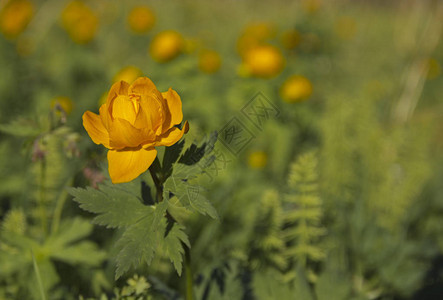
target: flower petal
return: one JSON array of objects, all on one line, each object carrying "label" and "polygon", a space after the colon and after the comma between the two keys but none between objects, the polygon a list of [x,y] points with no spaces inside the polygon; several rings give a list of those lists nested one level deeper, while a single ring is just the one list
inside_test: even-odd
[{"label": "flower petal", "polygon": [[167,106],[171,115],[171,120],[170,127],[181,123],[183,119],[182,106],[182,102],[180,97],[177,93],[177,92],[170,88],[167,92],[162,93],[163,98],[167,101]]},{"label": "flower petal", "polygon": [[111,148],[116,149],[120,149],[132,147],[137,147],[145,143],[155,140],[155,134],[152,129],[144,128],[140,129],[136,128],[132,125],[125,119],[117,118],[112,123],[109,130],[109,144]]},{"label": "flower petal", "polygon": [[177,142],[181,139],[184,133],[188,132],[189,128],[189,124],[186,120],[185,123],[182,129],[180,130],[179,128],[175,127],[172,128],[165,133],[159,137],[157,137],[161,139],[157,143],[156,141],[156,146],[171,146]]},{"label": "flower petal", "polygon": [[133,125],[137,128],[151,128],[159,136],[162,132],[162,128],[163,118],[165,110],[162,104],[163,99],[160,93],[156,90],[152,90],[148,95],[141,95],[139,103],[139,111],[136,119]]},{"label": "flower petal", "polygon": [[154,84],[149,78],[145,77],[141,77],[137,79],[136,79],[129,88],[128,94],[132,94],[145,95],[149,94],[153,90],[157,90],[155,85]]},{"label": "flower petal", "polygon": [[134,108],[133,102],[130,100],[128,96],[120,95],[113,100],[112,105],[112,115],[113,119],[115,119],[119,118],[127,120],[129,123],[134,124],[134,122],[136,118],[136,112]]},{"label": "flower petal", "polygon": [[157,154],[155,148],[148,149],[138,148],[139,149],[123,150],[109,150],[107,155],[108,161],[108,168],[111,179],[113,183],[119,183],[128,182],[134,179],[147,170],[150,166],[154,160]]},{"label": "flower petal", "polygon": [[99,109],[99,114],[102,122],[104,126],[107,130],[109,130],[110,124],[112,121],[112,119],[109,113],[109,111],[106,103],[104,103]]},{"label": "flower petal", "polygon": [[102,121],[99,115],[93,113],[87,110],[83,115],[82,120],[83,118],[83,125],[85,129],[95,144],[102,144],[109,149],[109,134]]},{"label": "flower petal", "polygon": [[115,83],[114,83],[111,88],[108,94],[108,96],[106,102],[109,108],[111,107],[110,102],[119,95],[128,95],[129,84],[127,82],[123,81],[119,81]]}]

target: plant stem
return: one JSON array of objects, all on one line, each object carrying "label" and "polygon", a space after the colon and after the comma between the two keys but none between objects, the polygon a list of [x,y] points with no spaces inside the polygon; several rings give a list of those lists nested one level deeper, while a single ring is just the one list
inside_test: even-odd
[{"label": "plant stem", "polygon": [[46,169],[45,160],[43,157],[40,164],[40,180],[39,185],[40,193],[39,202],[39,209],[40,213],[42,230],[45,237],[47,233],[47,221],[45,203],[45,189]]},{"label": "plant stem", "polygon": [[[53,220],[51,226],[51,232],[52,234],[57,233],[60,222],[62,212],[64,204],[66,200],[68,193],[65,187],[60,194],[57,200],[57,203],[54,212]],[[70,183],[69,186],[71,185]]]},{"label": "plant stem", "polygon": [[163,184],[157,176],[156,174],[156,170],[153,169],[155,169],[159,170],[160,166],[160,164],[157,157],[156,157],[153,163],[149,169],[149,170],[157,191],[157,203],[162,202],[163,200],[163,188],[162,184]]},{"label": "plant stem", "polygon": [[35,258],[34,254],[31,249],[31,253],[33,262],[34,273],[35,272],[40,293],[40,296],[42,300],[46,300],[46,298],[44,289],[42,281],[40,272]]},{"label": "plant stem", "polygon": [[[184,265],[185,263],[186,290],[186,295],[185,300],[194,300],[193,293],[193,277],[191,265],[191,256],[189,247],[185,244],[182,244],[184,249],[185,260]],[[162,202],[163,200],[163,178],[159,179],[156,174],[161,174],[161,166],[159,161],[157,157],[156,157],[153,163],[149,169],[151,176],[156,188],[157,194],[157,203]],[[177,222],[173,216],[166,210],[166,217],[173,222]]]}]

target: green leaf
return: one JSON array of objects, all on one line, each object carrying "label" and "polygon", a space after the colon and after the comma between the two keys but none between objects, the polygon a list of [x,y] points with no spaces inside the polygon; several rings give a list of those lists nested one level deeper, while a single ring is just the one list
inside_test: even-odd
[{"label": "green leaf", "polygon": [[173,264],[178,274],[181,275],[182,271],[182,265],[184,250],[182,243],[184,243],[190,249],[190,243],[188,237],[184,231],[184,227],[179,224],[174,222],[172,224],[172,228],[168,231],[163,244],[163,251]]},{"label": "green leaf", "polygon": [[163,241],[166,228],[166,223],[164,217],[167,207],[167,201],[164,201],[156,206],[148,206],[144,216],[135,223],[129,226],[125,231],[122,236],[117,242],[116,247],[120,249],[117,258],[117,267],[115,277],[117,279],[132,267],[136,268],[136,267],[144,262],[149,265],[153,259],[156,249]]},{"label": "green leaf", "polygon": [[178,159],[183,149],[184,145],[184,139],[183,141],[175,144],[169,147],[165,147],[165,152],[163,157],[162,168],[163,178],[165,179],[169,177],[172,173],[172,169],[173,165]]},{"label": "green leaf", "polygon": [[80,264],[84,264],[92,266],[97,266],[101,264],[106,257],[106,253],[99,250],[96,244],[88,241],[84,241],[78,243],[71,246],[66,247],[52,253],[51,256],[53,258],[67,263],[73,265]]},{"label": "green leaf", "polygon": [[[215,156],[211,154],[217,139],[217,133],[213,132],[200,146],[193,144],[186,150],[177,163],[173,164],[173,170],[171,175],[164,183],[163,197],[166,199],[171,199],[175,196],[180,202],[182,206],[189,210],[198,212],[204,215],[208,215],[213,218],[218,218],[217,212],[209,200],[204,196],[204,190],[199,183],[199,179],[205,174],[206,170],[215,160]],[[171,201],[171,204],[175,201]]]},{"label": "green leaf", "polygon": [[108,228],[112,228],[132,225],[137,221],[149,214],[150,208],[142,204],[140,199],[133,194],[119,188],[102,185],[99,190],[88,187],[86,189],[78,188],[73,188],[69,189],[69,193],[74,196],[74,201],[78,202],[81,208],[92,213],[99,214],[93,219],[96,224],[105,226]]},{"label": "green leaf", "polygon": [[198,163],[201,159],[212,151],[214,147],[217,140],[218,132],[214,131],[202,142],[200,146],[198,146],[194,143],[188,148],[180,158],[178,162],[182,164],[189,165],[193,165]]},{"label": "green leaf", "polygon": [[24,119],[17,119],[8,124],[0,124],[0,131],[11,135],[22,137],[34,137],[40,134],[44,131],[36,122],[30,120]]}]

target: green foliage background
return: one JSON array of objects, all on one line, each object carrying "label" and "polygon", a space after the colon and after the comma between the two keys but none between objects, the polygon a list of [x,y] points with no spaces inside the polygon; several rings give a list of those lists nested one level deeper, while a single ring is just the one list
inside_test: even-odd
[{"label": "green foliage background", "polygon": [[[26,30],[15,39],[0,38],[0,299],[185,299],[187,274],[192,270],[193,299],[300,299],[304,300],[353,299],[440,299],[443,295],[443,79],[439,68],[443,60],[442,28],[443,6],[439,1],[323,1],[315,12],[306,9],[307,1],[256,2],[252,1],[84,1],[99,17],[99,30],[91,42],[84,45],[73,43],[61,25],[61,13],[68,1],[34,1],[35,14]],[[157,203],[155,185],[148,173],[129,183],[112,186],[107,174],[106,151],[92,142],[81,125],[81,115],[87,110],[98,112],[99,100],[110,88],[114,74],[127,65],[134,65],[153,81],[161,92],[173,87],[182,98],[184,115],[191,125],[185,141],[160,152],[157,174],[164,184],[163,201]],[[240,57],[235,44],[245,26],[253,22],[270,22],[277,30],[269,42],[281,49],[280,33],[294,28],[301,33],[302,41],[294,50],[282,50],[286,63],[284,70],[272,79],[239,76]],[[170,28],[179,31],[194,48],[167,63],[156,63],[147,53],[154,34]],[[229,152],[212,132],[218,131],[235,116],[247,125],[256,137],[236,156]],[[301,74],[311,80],[314,92],[308,101],[287,104],[278,89],[290,75]],[[256,128],[240,111],[259,91],[281,112]],[[127,13],[136,4],[146,4],[155,12],[156,26],[145,35],[132,34],[126,23]],[[198,50],[215,49],[223,58],[220,71],[207,75],[198,69]],[[66,116],[50,106],[51,100],[62,95],[71,98],[74,110]],[[247,161],[251,153],[264,152],[267,158],[264,168],[255,168]],[[190,162],[198,148],[202,157]],[[344,33],[338,24],[347,19]],[[184,256],[189,246],[191,261]],[[427,64],[432,58],[438,66]]]}]

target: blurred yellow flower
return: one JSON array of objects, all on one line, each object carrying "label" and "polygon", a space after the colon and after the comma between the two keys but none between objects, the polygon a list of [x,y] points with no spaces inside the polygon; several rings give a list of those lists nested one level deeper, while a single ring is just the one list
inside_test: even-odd
[{"label": "blurred yellow flower", "polygon": [[73,104],[71,99],[67,97],[58,97],[51,100],[51,108],[55,108],[62,109],[66,114],[70,114],[73,108]]},{"label": "blurred yellow flower", "polygon": [[291,29],[284,32],[283,33],[281,37],[281,41],[284,48],[290,50],[291,50],[297,47],[301,40],[301,36],[299,32],[298,31],[294,29]]},{"label": "blurred yellow flower", "polygon": [[246,26],[243,32],[240,36],[237,41],[237,51],[243,56],[246,52],[252,48],[264,43],[270,39],[275,36],[276,31],[274,27],[271,23],[253,23]]},{"label": "blurred yellow flower", "polygon": [[436,59],[432,58],[428,60],[428,71],[426,77],[431,80],[436,78],[440,75],[441,71],[441,66],[439,62]]},{"label": "blurred yellow flower", "polygon": [[248,164],[251,168],[256,169],[261,169],[265,167],[267,163],[267,155],[265,152],[261,151],[255,151],[251,153],[250,152],[248,159]]},{"label": "blurred yellow flower", "polygon": [[142,71],[138,68],[134,66],[127,66],[123,68],[113,77],[113,82],[124,81],[130,83],[131,83],[143,75]]},{"label": "blurred yellow flower", "polygon": [[302,2],[302,6],[304,10],[308,13],[312,14],[317,12],[320,8],[322,4],[321,1],[322,0],[303,0]]},{"label": "blurred yellow flower", "polygon": [[154,14],[150,8],[146,6],[135,6],[131,11],[128,16],[127,21],[131,30],[136,33],[142,34],[147,32],[155,26],[156,19]]},{"label": "blurred yellow flower", "polygon": [[179,55],[183,51],[184,43],[183,37],[177,32],[172,30],[168,30],[159,33],[155,36],[151,42],[150,46],[149,51],[151,55],[154,60],[161,63],[170,61]]},{"label": "blurred yellow flower", "polygon": [[281,52],[279,49],[271,45],[259,45],[247,51],[245,54],[243,63],[248,73],[253,76],[265,78],[270,78],[275,76],[279,74],[282,70],[284,66],[285,62]]},{"label": "blurred yellow flower", "polygon": [[347,16],[340,16],[336,21],[334,25],[334,30],[336,34],[340,39],[344,40],[348,40],[352,39],[356,35],[357,29],[357,24],[354,18]]},{"label": "blurred yellow flower", "polygon": [[221,64],[221,58],[219,54],[215,51],[211,50],[203,50],[199,55],[199,69],[204,72],[209,74],[217,72],[220,68]]},{"label": "blurred yellow flower", "polygon": [[85,44],[91,41],[95,36],[96,32],[98,28],[98,18],[94,12],[87,6],[81,1],[76,0],[69,3],[66,7],[62,13],[62,22],[65,29],[73,41],[79,44]]},{"label": "blurred yellow flower", "polygon": [[131,181],[147,170],[154,160],[157,154],[155,147],[160,146],[170,146],[179,141],[189,128],[187,120],[181,130],[176,126],[183,121],[182,103],[179,95],[171,88],[166,92],[160,93],[152,81],[146,77],[140,77],[131,84],[124,81],[117,82],[111,87],[105,104],[100,107],[98,115],[87,110],[83,115],[83,125],[94,143],[103,145],[109,149],[107,156],[109,173],[113,183],[119,183]]},{"label": "blurred yellow flower", "polygon": [[25,0],[12,0],[8,2],[0,12],[0,29],[4,35],[8,38],[14,38],[21,34],[26,28],[32,18],[34,11],[34,7],[31,1]]},{"label": "blurred yellow flower", "polygon": [[311,82],[303,76],[295,75],[290,77],[285,81],[281,87],[280,92],[281,97],[288,103],[301,102],[307,100],[311,96],[313,89]]}]

